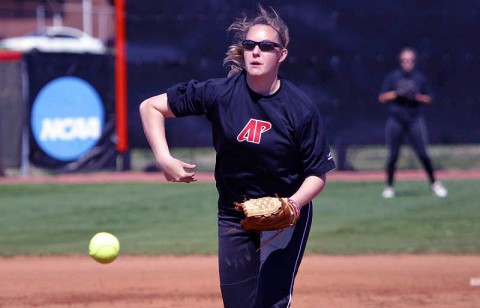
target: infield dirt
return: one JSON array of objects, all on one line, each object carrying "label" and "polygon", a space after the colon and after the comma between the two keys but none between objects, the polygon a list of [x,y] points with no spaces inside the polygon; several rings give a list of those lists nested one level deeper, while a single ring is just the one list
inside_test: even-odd
[{"label": "infield dirt", "polygon": [[[120,256],[114,263],[107,265],[98,264],[86,256],[17,257],[0,259],[0,307],[193,307],[222,307],[221,297],[218,284],[217,256]],[[295,286],[292,307],[473,307],[480,307],[480,287],[470,286],[470,278],[480,276],[480,256],[432,255],[383,255],[361,256],[329,256],[312,254],[305,257],[299,272]]]}]

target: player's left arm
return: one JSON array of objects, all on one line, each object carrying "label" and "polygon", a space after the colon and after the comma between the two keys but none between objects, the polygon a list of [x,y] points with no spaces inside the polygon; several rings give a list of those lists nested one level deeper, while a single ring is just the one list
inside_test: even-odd
[{"label": "player's left arm", "polygon": [[301,186],[289,199],[293,200],[300,208],[307,204],[320,194],[324,188],[326,184],[326,174],[319,176],[308,176],[303,182]]},{"label": "player's left arm", "polygon": [[428,104],[432,103],[432,97],[430,95],[426,94],[417,93],[415,96],[415,100],[421,103]]},{"label": "player's left arm", "polygon": [[422,76],[423,80],[421,82],[421,88],[420,93],[415,94],[415,100],[421,103],[427,104],[431,104],[433,101],[433,92],[432,87],[429,81],[426,77]]}]

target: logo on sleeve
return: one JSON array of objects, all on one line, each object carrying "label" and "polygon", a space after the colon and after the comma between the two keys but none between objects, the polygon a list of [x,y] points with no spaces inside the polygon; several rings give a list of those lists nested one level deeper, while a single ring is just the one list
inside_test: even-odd
[{"label": "logo on sleeve", "polygon": [[239,134],[238,133],[237,140],[240,142],[246,141],[249,142],[259,144],[261,140],[261,135],[271,129],[272,126],[270,122],[259,120],[254,119],[250,119],[249,121]]}]

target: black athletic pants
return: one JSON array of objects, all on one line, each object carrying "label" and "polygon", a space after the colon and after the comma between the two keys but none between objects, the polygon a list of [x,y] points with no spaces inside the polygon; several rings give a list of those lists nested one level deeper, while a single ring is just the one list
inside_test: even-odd
[{"label": "black athletic pants", "polygon": [[263,247],[262,244],[276,234],[276,230],[261,233],[246,231],[239,229],[239,221],[235,219],[219,219],[219,262],[220,284],[223,299],[224,307],[229,308],[269,308],[274,307],[279,308],[290,307],[293,290],[294,280],[303,256],[312,220],[312,204],[310,203],[302,208],[300,219],[295,226],[284,230],[280,235]]},{"label": "black athletic pants", "polygon": [[387,185],[392,186],[394,181],[394,175],[401,145],[405,136],[407,137],[413,149],[423,166],[428,176],[430,183],[435,181],[434,173],[432,163],[427,152],[427,148],[428,140],[426,126],[423,117],[418,116],[408,119],[401,119],[391,115],[387,120],[386,127],[386,142],[388,150],[388,155],[386,165]]}]

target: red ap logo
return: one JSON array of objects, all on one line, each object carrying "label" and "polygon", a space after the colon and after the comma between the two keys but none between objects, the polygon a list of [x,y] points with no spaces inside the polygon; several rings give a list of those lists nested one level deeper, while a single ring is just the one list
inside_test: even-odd
[{"label": "red ap logo", "polygon": [[249,142],[259,144],[261,140],[261,134],[271,129],[272,126],[270,122],[262,121],[263,120],[250,119],[249,121],[239,134],[236,139],[240,142],[246,141]]}]

